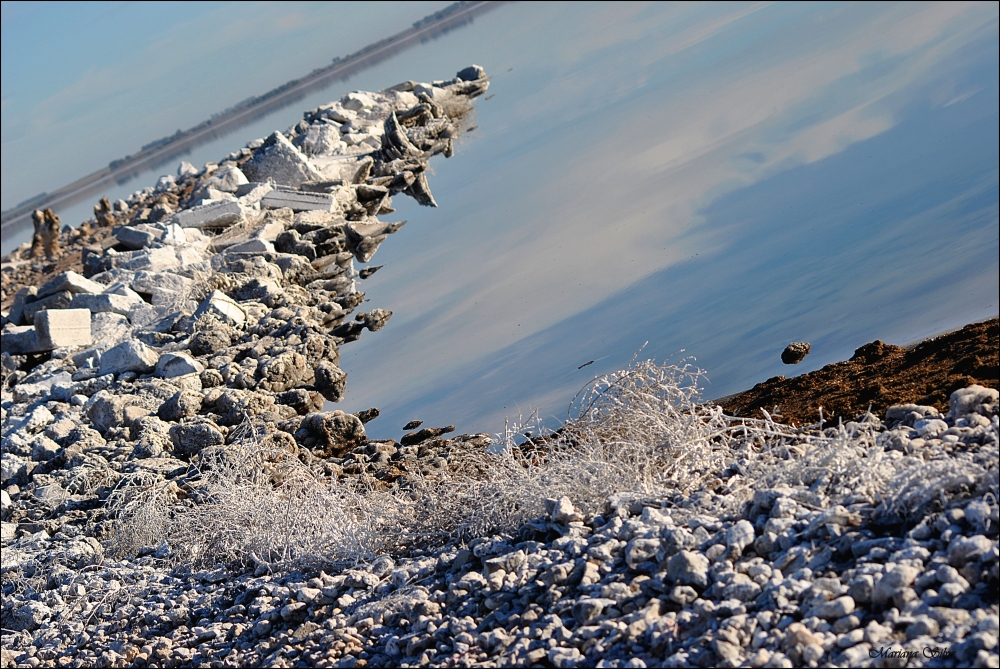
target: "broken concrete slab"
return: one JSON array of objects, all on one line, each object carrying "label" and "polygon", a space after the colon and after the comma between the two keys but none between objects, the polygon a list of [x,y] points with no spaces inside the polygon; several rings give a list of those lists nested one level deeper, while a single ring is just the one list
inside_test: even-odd
[{"label": "broken concrete slab", "polygon": [[72,310],[87,310],[92,314],[108,312],[127,316],[133,307],[144,302],[139,296],[131,296],[112,293],[104,293],[99,295],[91,295],[83,294],[75,296],[68,306]]},{"label": "broken concrete slab", "polygon": [[243,209],[237,201],[222,200],[209,203],[178,212],[169,219],[170,223],[178,224],[183,228],[203,228],[226,227],[240,220],[243,216]]},{"label": "broken concrete slab", "polygon": [[[91,313],[88,309],[74,308],[56,310],[52,309],[39,312],[35,318],[35,327],[37,341],[42,350],[52,350],[63,347],[88,346],[92,343],[91,320]],[[86,298],[101,297],[107,297],[81,294],[77,296]]]},{"label": "broken concrete slab", "polygon": [[204,370],[204,366],[191,356],[185,353],[180,353],[168,352],[161,356],[156,366],[154,373],[156,376],[164,378],[172,378],[192,374],[199,373]]},{"label": "broken concrete slab", "polygon": [[113,374],[117,375],[126,372],[146,373],[152,371],[159,359],[159,353],[140,341],[133,339],[122,343],[106,351],[101,355],[100,366],[100,375]]},{"label": "broken concrete slab", "polygon": [[260,200],[261,207],[270,209],[289,208],[296,212],[309,211],[333,212],[337,206],[336,198],[332,194],[277,190],[272,190]]},{"label": "broken concrete slab", "polygon": [[58,275],[43,285],[38,291],[36,295],[36,299],[40,299],[59,292],[68,291],[72,293],[82,293],[97,294],[103,292],[104,286],[73,271],[67,271]]},{"label": "broken concrete slab", "polygon": [[236,302],[220,291],[215,290],[202,302],[194,313],[192,318],[197,319],[209,314],[228,324],[238,327],[243,325],[246,321],[246,314]]},{"label": "broken concrete slab", "polygon": [[274,132],[242,167],[245,176],[251,181],[264,182],[268,181],[289,186],[297,186],[304,182],[322,180],[322,175],[296,147],[280,132]]}]

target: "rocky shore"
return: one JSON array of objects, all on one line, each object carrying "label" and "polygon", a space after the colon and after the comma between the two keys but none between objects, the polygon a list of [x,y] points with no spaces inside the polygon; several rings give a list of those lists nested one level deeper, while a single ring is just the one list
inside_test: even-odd
[{"label": "rocky shore", "polygon": [[785,425],[766,411],[737,417],[698,397],[699,370],[644,362],[593,383],[576,401],[576,417],[554,435],[520,425],[494,437],[408,423],[399,441],[369,441],[364,426],[379,410],[327,411],[324,404],[341,400],[348,379],[339,366],[340,347],[385,325],[392,313],[366,305],[358,284],[379,268],[369,264],[380,245],[403,224],[382,222],[400,192],[433,207],[426,171],[433,154],[450,156],[476,98],[489,88],[485,71],[473,65],[448,81],[400,84],[379,93],[355,93],[306,113],[303,121],[201,169],[188,165],[124,202],[101,201],[91,222],[55,234],[51,216],[40,211],[42,242],[14,253],[3,263],[2,516],[2,667],[475,666],[633,667],[656,666],[998,666],[1000,556],[998,391],[973,383],[948,390],[947,407],[899,403],[829,424]]}]

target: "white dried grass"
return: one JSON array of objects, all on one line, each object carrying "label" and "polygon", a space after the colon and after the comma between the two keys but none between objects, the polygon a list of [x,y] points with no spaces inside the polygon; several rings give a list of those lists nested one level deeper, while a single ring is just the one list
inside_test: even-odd
[{"label": "white dried grass", "polygon": [[[521,448],[516,439],[526,426],[510,425],[489,450],[475,457],[482,475],[456,473],[410,478],[404,486],[379,491],[353,480],[329,481],[286,451],[269,448],[258,432],[246,425],[237,444],[202,457],[202,480],[196,505],[175,503],[151,486],[143,494],[112,500],[124,552],[165,539],[177,549],[176,558],[199,563],[237,560],[269,565],[356,563],[418,544],[431,545],[511,531],[543,513],[545,498],[569,497],[580,510],[594,513],[615,493],[627,492],[647,496],[686,495],[702,488],[724,493],[705,496],[700,513],[737,517],[756,490],[790,485],[819,496],[832,505],[866,500],[903,519],[920,512],[943,491],[983,487],[987,470],[959,457],[928,463],[885,450],[874,427],[864,422],[824,433],[814,428],[793,428],[774,421],[766,412],[763,420],[727,417],[719,407],[700,403],[697,384],[703,373],[690,365],[660,365],[644,360],[621,372],[594,380],[574,401],[566,425],[533,450]],[[718,475],[726,470],[739,472],[723,481]]]}]

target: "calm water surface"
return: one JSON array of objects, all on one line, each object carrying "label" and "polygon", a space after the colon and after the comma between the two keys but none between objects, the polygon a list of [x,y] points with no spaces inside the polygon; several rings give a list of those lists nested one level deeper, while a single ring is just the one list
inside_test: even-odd
[{"label": "calm water surface", "polygon": [[[396,197],[397,215],[409,223],[383,245],[371,263],[386,266],[362,284],[370,303],[395,312],[386,329],[343,347],[341,364],[349,374],[345,411],[377,406],[383,414],[367,426],[371,437],[399,437],[403,423],[416,417],[431,425],[456,424],[460,431],[498,431],[507,417],[538,410],[554,427],[578,389],[596,375],[622,368],[645,343],[641,356],[663,360],[694,356],[708,374],[705,396],[721,397],[779,373],[802,373],[850,356],[857,346],[877,338],[901,344],[998,313],[998,276],[998,5],[782,5],[515,5],[503,7],[440,40],[428,43],[243,130],[193,152],[191,162],[218,160],[247,140],[294,123],[305,110],[354,89],[379,89],[400,80],[441,78],[474,61],[493,75],[492,98],[477,101],[477,130],[462,140],[453,159],[435,161],[431,185],[440,208],[428,209]],[[778,360],[784,345],[795,340],[812,342],[812,354],[792,372]],[[129,192],[155,178],[123,187]]]}]

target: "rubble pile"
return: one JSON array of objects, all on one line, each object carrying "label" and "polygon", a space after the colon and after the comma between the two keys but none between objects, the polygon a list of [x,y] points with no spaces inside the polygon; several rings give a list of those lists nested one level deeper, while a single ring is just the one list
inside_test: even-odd
[{"label": "rubble pile", "polygon": [[[124,203],[101,200],[92,222],[62,235],[48,266],[27,246],[4,269],[2,424],[2,667],[288,666],[753,666],[901,666],[998,666],[1000,555],[998,548],[998,392],[977,385],[954,391],[946,414],[930,406],[900,405],[827,430],[725,416],[719,407],[679,406],[631,417],[620,403],[612,409],[650,433],[649,459],[620,465],[643,471],[643,486],[621,475],[619,492],[595,503],[559,493],[511,503],[494,468],[498,458],[516,451],[516,472],[539,472],[532,490],[583,489],[609,462],[574,454],[608,452],[625,423],[611,420],[592,451],[580,450],[587,431],[570,429],[518,443],[410,422],[399,441],[369,441],[364,427],[379,411],[326,411],[326,403],[341,401],[348,379],[339,366],[341,346],[385,325],[392,313],[375,307],[358,313],[366,298],[357,285],[378,268],[364,267],[399,224],[381,222],[399,192],[434,206],[425,171],[432,154],[450,155],[471,101],[489,87],[485,71],[473,65],[448,82],[404,83],[379,93],[355,93],[306,113],[303,121],[199,170],[190,164]],[[280,506],[289,514],[265,529],[280,534],[302,528],[301,508],[350,521],[349,501],[382,494],[419,505],[425,491],[481,490],[519,522],[442,535],[411,533],[387,549],[319,563],[251,546],[231,561],[169,539],[145,541],[188,512],[221,504],[213,476],[274,498],[242,500],[236,514]],[[36,277],[81,249],[78,266]],[[679,388],[638,380],[637,387],[679,397]],[[343,505],[307,506],[341,490]],[[671,442],[697,423],[699,442]],[[560,481],[546,464],[560,459],[570,467]],[[601,413],[593,404],[579,416],[581,426]],[[434,519],[431,504],[414,512]],[[248,543],[250,534],[219,539]]]}]

